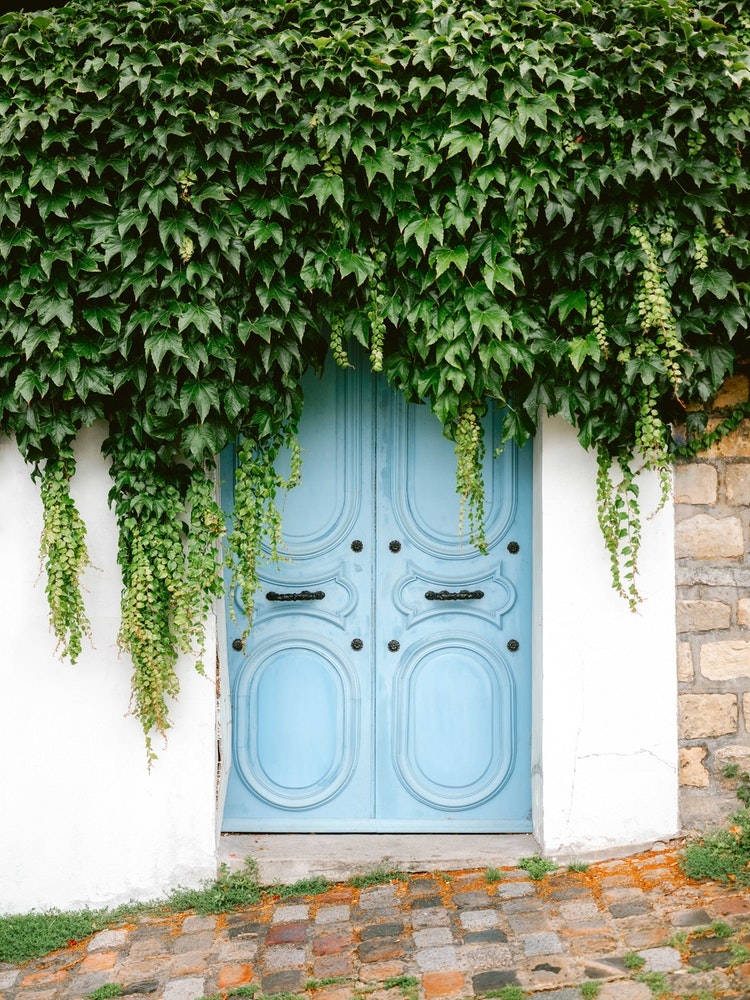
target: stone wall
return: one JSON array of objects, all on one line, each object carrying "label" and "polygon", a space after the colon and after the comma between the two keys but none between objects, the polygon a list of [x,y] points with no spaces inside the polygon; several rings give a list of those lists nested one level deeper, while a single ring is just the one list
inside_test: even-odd
[{"label": "stone wall", "polygon": [[[697,830],[718,824],[739,804],[734,791],[735,784],[722,776],[725,765],[735,763],[750,771],[750,555],[750,421],[745,420],[736,431],[698,457],[675,466],[675,532],[679,705],[681,814],[684,829]],[[715,411],[748,400],[749,382],[744,374],[729,379],[714,402]]]}]

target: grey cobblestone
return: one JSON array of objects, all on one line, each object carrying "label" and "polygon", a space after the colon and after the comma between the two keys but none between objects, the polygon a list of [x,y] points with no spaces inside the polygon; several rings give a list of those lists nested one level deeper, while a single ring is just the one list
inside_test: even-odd
[{"label": "grey cobblestone", "polygon": [[417,948],[433,948],[453,944],[454,940],[453,935],[448,927],[433,927],[414,932],[414,941]]},{"label": "grey cobblestone", "polygon": [[309,915],[309,906],[306,904],[296,904],[294,905],[288,905],[280,906],[274,913],[272,920],[273,924],[295,922],[307,920]]},{"label": "grey cobblestone", "polygon": [[488,909],[481,910],[470,910],[462,912],[459,917],[461,926],[468,930],[478,930],[497,927],[500,921],[499,915],[496,911]]},{"label": "grey cobblestone", "polygon": [[349,920],[351,910],[348,905],[336,905],[322,907],[318,910],[315,920],[317,924],[325,925],[334,923],[345,922]]},{"label": "grey cobblestone", "polygon": [[90,941],[87,946],[88,952],[93,952],[99,950],[112,950],[121,948],[125,945],[129,937],[128,930],[108,930],[97,933]]},{"label": "grey cobblestone", "polygon": [[553,933],[533,933],[524,935],[522,937],[524,952],[527,956],[538,955],[548,955],[560,953],[564,951],[563,944],[557,935]]},{"label": "grey cobblestone", "polygon": [[164,989],[163,1000],[197,1000],[203,995],[205,982],[203,978],[194,977],[177,980],[167,983]]}]

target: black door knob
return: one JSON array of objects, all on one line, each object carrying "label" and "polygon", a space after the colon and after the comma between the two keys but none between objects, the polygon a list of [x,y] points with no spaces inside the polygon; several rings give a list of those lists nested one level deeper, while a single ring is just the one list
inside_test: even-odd
[{"label": "black door knob", "polygon": [[400,648],[400,643],[396,640],[390,640],[387,647],[389,651],[394,652],[398,651]]},{"label": "black door knob", "polygon": [[233,640],[232,645],[233,650],[238,651],[243,651],[243,643],[241,638],[237,638]]}]

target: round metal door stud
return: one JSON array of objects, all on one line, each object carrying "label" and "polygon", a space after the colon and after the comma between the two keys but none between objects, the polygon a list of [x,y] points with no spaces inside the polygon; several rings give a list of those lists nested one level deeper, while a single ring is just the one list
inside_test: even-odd
[{"label": "round metal door stud", "polygon": [[239,638],[233,639],[232,646],[233,650],[240,652],[243,650],[243,641]]},{"label": "round metal door stud", "polygon": [[519,543],[515,541],[511,541],[507,546],[508,552],[512,554],[516,554],[520,551],[520,547]]},{"label": "round metal door stud", "polygon": [[360,539],[355,539],[351,544],[351,549],[356,553],[362,552],[363,548],[363,543]]},{"label": "round metal door stud", "polygon": [[520,647],[520,643],[514,639],[510,639],[507,644],[507,649],[512,652],[517,651]]},{"label": "round metal door stud", "polygon": [[389,550],[393,553],[398,553],[401,549],[402,546],[400,541],[396,540],[392,540],[389,544]]},{"label": "round metal door stud", "polygon": [[396,640],[390,640],[388,643],[388,650],[392,652],[397,652],[400,648],[400,643]]},{"label": "round metal door stud", "polygon": [[351,648],[356,651],[362,650],[364,645],[362,638],[356,638],[351,641]]}]

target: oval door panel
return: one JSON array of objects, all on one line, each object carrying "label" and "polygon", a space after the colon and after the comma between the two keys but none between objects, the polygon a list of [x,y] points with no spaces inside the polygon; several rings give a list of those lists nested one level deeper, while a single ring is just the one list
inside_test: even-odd
[{"label": "oval door panel", "polygon": [[353,671],[327,647],[311,641],[295,642],[281,640],[256,646],[252,661],[246,660],[239,674],[233,695],[237,716],[233,737],[234,763],[244,783],[260,798],[277,807],[290,809],[309,808],[329,801],[345,787],[356,764],[359,742],[359,684]]},{"label": "oval door panel", "polygon": [[458,810],[474,807],[495,795],[502,787],[512,770],[515,752],[515,691],[512,676],[503,658],[491,647],[468,636],[458,636],[451,640],[443,639],[421,644],[409,651],[394,678],[393,702],[394,714],[394,761],[401,782],[414,797],[431,806],[443,809]]},{"label": "oval door panel", "polygon": [[[301,482],[282,499],[284,524],[283,541],[280,551],[284,556],[296,559],[314,558],[319,561],[324,555],[343,543],[352,530],[360,510],[363,447],[358,419],[361,404],[361,385],[358,379],[344,379],[339,369],[334,377],[321,381],[311,373],[302,379],[303,391],[314,381],[314,391],[305,392],[305,419],[301,421],[298,438],[302,457]],[[283,477],[289,476],[289,454],[281,454],[275,466]],[[311,454],[315,460],[305,461]]]},{"label": "oval door panel", "polygon": [[[408,406],[399,400],[393,408],[392,445],[394,452],[390,497],[396,515],[414,547],[443,558],[466,560],[467,556],[477,555],[477,550],[470,546],[466,537],[459,537],[455,531],[459,520],[459,504],[455,482],[455,445],[435,432],[436,419],[427,406]],[[488,460],[485,467],[485,536],[490,549],[500,541],[512,522],[516,511],[517,481],[517,457],[515,445],[509,443],[497,458]],[[491,415],[483,421],[487,455],[492,456],[500,444],[498,420]]]}]

